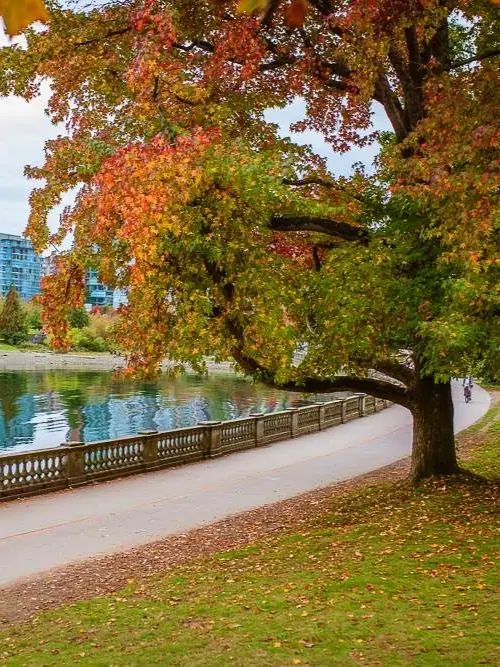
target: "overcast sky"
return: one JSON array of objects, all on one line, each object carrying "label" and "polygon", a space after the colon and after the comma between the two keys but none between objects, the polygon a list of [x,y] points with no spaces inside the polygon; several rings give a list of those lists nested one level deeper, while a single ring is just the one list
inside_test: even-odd
[{"label": "overcast sky", "polygon": [[[58,132],[44,112],[48,94],[46,88],[44,95],[28,103],[18,97],[0,98],[0,232],[18,234],[22,234],[26,226],[29,212],[28,197],[34,184],[23,176],[24,165],[40,165],[43,161],[43,147],[46,140],[57,136]],[[367,165],[371,163],[376,151],[375,147],[352,151],[345,155],[332,155],[331,148],[324,143],[318,134],[311,132],[291,136],[298,142],[312,145],[315,151],[324,156],[328,156],[330,169],[337,175],[348,174],[354,162],[362,162]],[[268,115],[270,120],[279,124],[283,135],[289,136],[289,124],[303,118],[303,104],[299,101],[284,110],[271,110]],[[8,43],[0,28],[0,47]],[[386,125],[376,114],[380,127]],[[55,225],[57,215],[53,215],[53,225]]]}]

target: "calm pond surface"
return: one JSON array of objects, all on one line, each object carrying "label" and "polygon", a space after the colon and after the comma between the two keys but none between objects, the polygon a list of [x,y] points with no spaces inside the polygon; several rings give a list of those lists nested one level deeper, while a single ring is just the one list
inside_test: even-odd
[{"label": "calm pond surface", "polygon": [[[189,374],[174,379],[164,376],[151,383],[117,380],[111,372],[100,371],[38,370],[0,372],[0,453],[30,450],[56,446],[68,440],[93,441],[134,434],[139,431],[152,429],[167,430],[194,425],[202,420],[226,420],[246,416],[253,412],[271,412],[314,402],[314,397],[294,394],[268,388],[232,374],[214,374],[206,378]],[[323,396],[318,400],[325,400],[332,397]]]}]

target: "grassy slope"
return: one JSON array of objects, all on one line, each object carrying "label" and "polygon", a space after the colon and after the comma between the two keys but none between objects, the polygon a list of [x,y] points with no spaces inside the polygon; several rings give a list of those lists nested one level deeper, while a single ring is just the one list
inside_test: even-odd
[{"label": "grassy slope", "polygon": [[[457,665],[499,664],[499,604],[494,592],[499,578],[494,566],[498,553],[498,535],[495,531],[495,505],[500,487],[494,483],[434,481],[414,490],[398,485],[376,487],[332,500],[331,513],[296,533],[281,534],[243,550],[228,552],[175,570],[161,579],[131,585],[117,595],[84,602],[47,613],[34,622],[0,632],[0,654],[8,665],[183,665],[191,667],[235,664],[244,666],[287,665]],[[481,443],[467,466],[491,478],[500,474],[500,408],[499,404],[467,437]]]}]

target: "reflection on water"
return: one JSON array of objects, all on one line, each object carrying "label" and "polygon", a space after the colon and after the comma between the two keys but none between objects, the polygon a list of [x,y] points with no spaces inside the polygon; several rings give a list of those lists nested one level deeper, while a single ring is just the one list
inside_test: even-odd
[{"label": "reflection on water", "polygon": [[204,420],[225,420],[245,416],[253,412],[269,412],[313,402],[313,398],[271,389],[231,374],[219,374],[206,377],[187,375],[175,379],[163,377],[151,383],[117,380],[110,372],[88,371],[41,370],[30,372],[22,371],[0,372],[0,452],[11,452],[55,446],[69,440],[93,441],[134,434],[148,429],[167,430],[193,425]]}]

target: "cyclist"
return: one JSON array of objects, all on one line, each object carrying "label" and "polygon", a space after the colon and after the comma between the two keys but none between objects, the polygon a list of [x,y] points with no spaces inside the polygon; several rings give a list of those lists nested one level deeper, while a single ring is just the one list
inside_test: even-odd
[{"label": "cyclist", "polygon": [[471,376],[466,376],[463,380],[463,384],[464,398],[466,403],[467,403],[471,402],[472,396],[473,381]]}]

